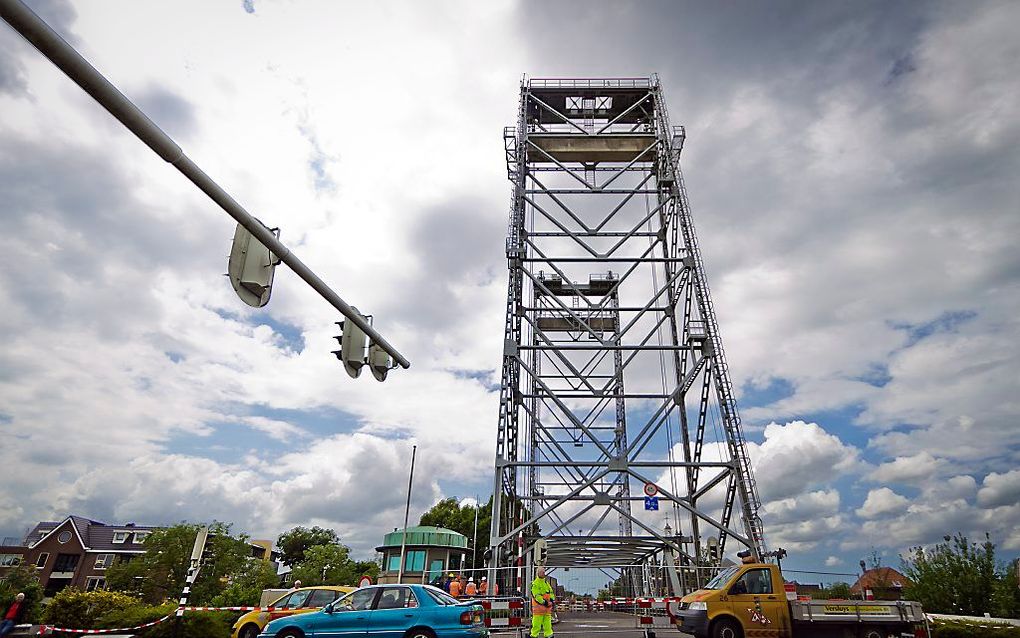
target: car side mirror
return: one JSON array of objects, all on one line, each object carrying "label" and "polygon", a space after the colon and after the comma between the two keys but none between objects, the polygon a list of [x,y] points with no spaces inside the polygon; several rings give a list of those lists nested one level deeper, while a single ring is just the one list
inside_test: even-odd
[{"label": "car side mirror", "polygon": [[323,609],[324,613],[328,614],[332,614],[334,612],[333,605],[334,604],[330,603],[326,605],[325,605]]},{"label": "car side mirror", "polygon": [[730,589],[729,594],[732,595],[747,594],[747,588],[745,582],[742,580],[734,584]]}]

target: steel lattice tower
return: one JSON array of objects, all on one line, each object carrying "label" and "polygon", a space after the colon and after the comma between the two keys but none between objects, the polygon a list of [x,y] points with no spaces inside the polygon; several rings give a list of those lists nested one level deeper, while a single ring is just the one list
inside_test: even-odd
[{"label": "steel lattice tower", "polygon": [[[494,489],[491,568],[514,565],[539,536],[548,539],[550,565],[640,565],[667,552],[689,566],[703,563],[703,539],[714,535],[723,549],[729,537],[761,554],[765,553],[757,493],[679,165],[685,130],[670,125],[659,80],[652,78],[557,80],[532,79],[522,82],[518,123],[504,131],[508,175],[513,187],[506,251],[509,271]],[[652,518],[644,514],[641,489],[648,482],[658,486],[666,511]],[[677,533],[666,536],[661,527],[663,513],[671,516]],[[706,445],[715,442],[721,458],[706,460]]]}]

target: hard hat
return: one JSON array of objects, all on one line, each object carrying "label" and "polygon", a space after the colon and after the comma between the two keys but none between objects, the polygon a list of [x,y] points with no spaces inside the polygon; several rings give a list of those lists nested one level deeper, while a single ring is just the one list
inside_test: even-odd
[{"label": "hard hat", "polygon": [[455,574],[454,573],[450,573],[449,576],[451,577],[455,577]]},{"label": "hard hat", "polygon": [[483,581],[487,580],[487,577],[483,576],[481,580]]},{"label": "hard hat", "polygon": [[473,583],[474,581],[473,577],[470,577],[468,580],[469,583]]}]

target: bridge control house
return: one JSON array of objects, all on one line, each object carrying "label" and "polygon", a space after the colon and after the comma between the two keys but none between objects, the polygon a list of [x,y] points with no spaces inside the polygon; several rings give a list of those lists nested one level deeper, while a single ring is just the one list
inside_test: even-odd
[{"label": "bridge control house", "polygon": [[[414,583],[427,583],[444,573],[457,572],[466,566],[466,557],[469,551],[467,537],[453,530],[430,526],[414,526],[407,528],[403,578],[403,582]],[[403,530],[395,529],[390,533],[386,534],[382,545],[376,548],[382,558],[382,570],[378,578],[379,583],[394,583],[398,581],[402,541],[404,536]]]}]

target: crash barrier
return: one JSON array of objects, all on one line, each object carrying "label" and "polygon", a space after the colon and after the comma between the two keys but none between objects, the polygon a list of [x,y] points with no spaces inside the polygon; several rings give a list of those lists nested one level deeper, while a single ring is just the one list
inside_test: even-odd
[{"label": "crash barrier", "polygon": [[490,599],[483,599],[478,601],[485,610],[484,619],[486,627],[493,629],[521,627],[526,614],[526,608],[525,601],[521,598],[494,598]]},{"label": "crash barrier", "polygon": [[664,627],[674,626],[677,618],[676,611],[681,599],[677,597],[666,597],[664,598],[639,598],[634,600],[633,606],[635,614],[636,626],[643,628]]}]

